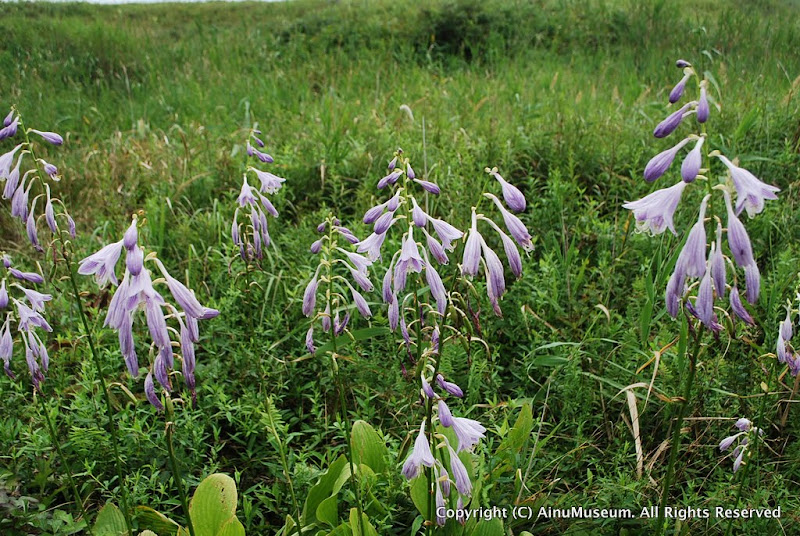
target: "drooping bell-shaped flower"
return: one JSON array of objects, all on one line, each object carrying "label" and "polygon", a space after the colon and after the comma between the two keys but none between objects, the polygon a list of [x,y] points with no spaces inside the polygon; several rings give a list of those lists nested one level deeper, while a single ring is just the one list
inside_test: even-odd
[{"label": "drooping bell-shaped flower", "polygon": [[123,246],[123,240],[119,241],[105,246],[95,253],[85,258],[79,262],[78,273],[82,275],[94,275],[97,282],[98,286],[103,287],[110,281],[115,285],[119,285],[115,271],[115,267],[119,259]]},{"label": "drooping bell-shaped flower", "polygon": [[458,445],[457,452],[468,451],[485,436],[486,428],[477,421],[472,419],[456,417],[453,417],[452,427],[458,440]]},{"label": "drooping bell-shaped flower", "polygon": [[302,312],[306,317],[310,317],[313,313],[316,303],[316,296],[319,284],[318,277],[318,269],[317,271],[307,285],[304,292],[302,308]]},{"label": "drooping bell-shaped flower", "polygon": [[740,267],[747,268],[755,263],[750,240],[746,230],[744,226],[734,213],[732,208],[729,194],[724,192],[728,215],[727,230],[728,243],[732,254],[736,262]]},{"label": "drooping bell-shaped flower", "polygon": [[414,478],[419,474],[420,466],[433,467],[435,462],[428,440],[425,434],[425,422],[423,421],[413,447],[403,466],[402,471],[403,475],[409,480]]},{"label": "drooping bell-shaped flower", "polygon": [[277,176],[267,171],[262,171],[252,167],[247,169],[254,172],[261,183],[260,192],[270,194],[277,192],[282,186],[282,184],[286,179]]},{"label": "drooping bell-shaped flower", "polygon": [[454,226],[443,220],[431,217],[428,217],[428,221],[432,224],[434,231],[439,238],[444,248],[449,251],[453,251],[456,246],[452,243],[462,238],[463,232],[456,228]]},{"label": "drooping bell-shaped flower", "polygon": [[698,100],[696,113],[697,115],[697,121],[700,123],[705,123],[708,119],[710,114],[710,110],[707,93],[705,82],[701,84],[700,93],[699,100]]},{"label": "drooping bell-shaped flower", "polygon": [[729,298],[732,312],[745,322],[751,325],[755,325],[755,321],[743,305],[740,298],[738,288],[734,286],[731,290]]},{"label": "drooping bell-shaped flower", "polygon": [[648,231],[654,235],[662,233],[665,229],[669,229],[677,237],[673,219],[683,192],[686,186],[686,182],[680,181],[673,186],[655,191],[639,200],[622,204],[623,208],[632,210],[636,221],[637,229],[641,231]]},{"label": "drooping bell-shaped flower", "polygon": [[679,101],[685,89],[687,81],[688,81],[692,74],[691,72],[685,74],[681,80],[677,83],[671,91],[669,95],[669,103],[673,104]]},{"label": "drooping bell-shaped flower", "polygon": [[44,139],[44,140],[53,145],[59,146],[63,144],[64,141],[62,136],[56,133],[52,132],[45,132],[34,129],[30,129],[30,133],[31,132],[38,135]]},{"label": "drooping bell-shaped flower", "polygon": [[486,193],[484,195],[493,201],[500,211],[507,229],[516,242],[526,251],[531,251],[533,248],[532,238],[526,227],[519,218],[510,212],[502,205],[497,197],[492,194]]},{"label": "drooping bell-shaped flower", "polygon": [[720,223],[718,223],[716,235],[716,242],[711,244],[711,251],[709,255],[709,266],[717,297],[724,298],[726,290],[726,267],[724,257],[722,253],[722,228]]},{"label": "drooping bell-shaped flower", "polygon": [[737,192],[736,211],[736,215],[740,214],[742,209],[746,209],[749,218],[763,211],[765,199],[773,200],[778,198],[776,194],[780,189],[774,186],[768,185],[756,178],[752,173],[745,169],[735,165],[723,155],[716,155],[730,171],[732,181]]},{"label": "drooping bell-shaped flower", "polygon": [[449,444],[447,446],[450,457],[450,472],[453,476],[456,488],[460,494],[467,496],[471,495],[472,485],[467,469],[456,453]]},{"label": "drooping bell-shaped flower", "polygon": [[504,199],[509,208],[515,212],[521,212],[525,210],[526,206],[526,200],[524,196],[518,188],[507,181],[497,172],[496,168],[490,169],[487,168],[487,172],[491,174],[501,185],[502,193]]},{"label": "drooping bell-shaped flower", "polygon": [[462,274],[466,275],[475,276],[478,274],[481,255],[481,243],[483,239],[477,228],[477,216],[473,208],[472,217],[472,222],[466,242],[463,255],[462,266]]},{"label": "drooping bell-shaped flower", "polygon": [[422,187],[427,192],[435,195],[439,195],[441,191],[439,186],[432,182],[425,180],[417,179],[413,179],[414,182]]},{"label": "drooping bell-shaped flower", "polygon": [[695,277],[700,278],[705,274],[706,268],[706,236],[704,219],[707,205],[710,195],[706,195],[701,203],[698,219],[690,231],[683,248],[680,253],[677,261],[675,270],[688,277]]},{"label": "drooping bell-shaped flower", "polygon": [[694,181],[699,174],[702,164],[702,147],[706,137],[699,137],[694,147],[687,155],[683,161],[681,167],[681,174],[683,181],[690,183]]},{"label": "drooping bell-shaped flower", "polygon": [[451,395],[459,398],[463,398],[464,394],[462,389],[456,384],[445,380],[442,374],[437,374],[436,379],[437,384],[444,390]]},{"label": "drooping bell-shaped flower", "polygon": [[655,127],[653,134],[655,138],[664,138],[673,132],[680,124],[684,115],[691,106],[695,105],[695,102],[691,102],[686,104],[671,114]]},{"label": "drooping bell-shaped flower", "polygon": [[677,154],[691,139],[685,138],[674,146],[658,154],[651,159],[646,166],[644,172],[645,181],[652,182],[659,178],[669,169]]}]

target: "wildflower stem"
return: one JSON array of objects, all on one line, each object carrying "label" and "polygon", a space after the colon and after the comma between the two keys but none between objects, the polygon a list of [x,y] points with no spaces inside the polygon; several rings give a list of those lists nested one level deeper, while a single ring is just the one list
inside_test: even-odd
[{"label": "wildflower stem", "polygon": [[266,401],[267,409],[266,413],[270,424],[270,428],[277,443],[283,469],[284,475],[287,481],[293,506],[296,516],[295,527],[297,536],[301,536],[300,517],[300,512],[292,480],[289,471],[285,446],[281,440],[275,425],[272,412],[275,408],[270,397]]},{"label": "wildflower stem", "polygon": [[108,429],[111,436],[111,441],[115,459],[115,465],[120,492],[120,500],[127,530],[129,534],[133,534],[133,530],[128,503],[127,491],[125,487],[119,448],[119,440],[117,428],[113,414],[113,409],[107,384],[103,372],[102,362],[95,346],[91,330],[85,314],[73,268],[71,257],[66,248],[62,247],[62,255],[65,260],[75,301],[97,372],[98,378],[103,392],[108,418]]},{"label": "wildflower stem", "polygon": [[179,496],[189,532],[191,536],[195,536],[195,533],[184,489],[182,475],[175,455],[173,439],[174,422],[173,421],[173,406],[172,401],[168,398],[166,406],[166,420],[167,418],[165,433],[168,450],[173,475],[173,481],[179,492]]},{"label": "wildflower stem", "polygon": [[692,388],[696,372],[696,367],[704,326],[701,324],[696,333],[693,348],[689,356],[689,369],[684,391],[683,400],[679,408],[671,443],[670,455],[667,470],[662,489],[661,503],[659,509],[655,534],[658,535],[662,534],[662,530],[665,526],[665,508],[668,501],[674,475],[674,468],[680,448],[681,438],[681,430],[688,406],[690,405]]},{"label": "wildflower stem", "polygon": [[[331,360],[333,376],[339,395],[340,416],[344,433],[351,478],[350,481],[355,497],[358,519],[359,535],[364,536],[363,523],[363,512],[361,502],[360,487],[353,460],[351,440],[351,428],[347,412],[346,399],[344,392],[344,385],[339,374],[337,359],[338,354],[336,328],[332,321],[330,329],[332,349]],[[328,278],[328,286],[326,296],[328,309],[332,315],[334,310],[333,296],[334,292],[333,265],[329,262],[327,266]],[[329,231],[329,242],[331,249],[336,247],[336,238],[332,220],[328,225]]]},{"label": "wildflower stem", "polygon": [[38,396],[41,403],[42,408],[48,428],[52,443],[61,462],[64,466],[68,482],[74,496],[76,503],[80,510],[81,516],[88,524],[88,516],[86,511],[84,505],[73,478],[71,466],[67,458],[63,453],[57,436],[56,431],[49,413],[47,405],[43,396]]}]

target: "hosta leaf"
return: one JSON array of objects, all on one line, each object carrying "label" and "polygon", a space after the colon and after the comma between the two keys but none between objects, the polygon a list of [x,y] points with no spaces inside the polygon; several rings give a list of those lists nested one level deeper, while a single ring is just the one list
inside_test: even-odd
[{"label": "hosta leaf", "polygon": [[124,516],[117,506],[112,503],[108,503],[100,510],[91,533],[95,536],[123,536],[128,534]]}]

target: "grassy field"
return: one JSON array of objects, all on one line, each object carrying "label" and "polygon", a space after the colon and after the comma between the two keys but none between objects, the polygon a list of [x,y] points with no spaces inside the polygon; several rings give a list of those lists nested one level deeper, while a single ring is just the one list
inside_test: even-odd
[{"label": "grassy field", "polygon": [[[215,471],[233,476],[239,489],[239,517],[248,534],[276,534],[292,511],[291,491],[303,502],[320,476],[345,450],[335,416],[339,402],[324,360],[310,357],[303,344],[308,322],[301,312],[302,293],[318,262],[308,251],[317,225],[331,210],[361,237],[369,233],[360,216],[381,199],[374,187],[398,146],[445,192],[436,209],[464,230],[487,166],[495,166],[528,197],[523,219],[534,237],[535,249],[503,301],[504,317],[482,317],[486,348],[449,346],[440,365],[467,392],[459,413],[481,421],[489,429],[476,454],[477,504],[635,509],[658,504],[686,364],[675,343],[682,325],[665,314],[663,292],[682,239],[668,233],[652,238],[636,233],[630,213],[620,205],[654,190],[641,176],[648,159],[668,146],[650,134],[667,112],[667,94],[680,77],[674,60],[684,57],[712,78],[713,111],[708,141],[781,191],[760,216],[746,223],[762,275],[762,296],[751,310],[757,326],[736,325],[717,339],[705,339],[670,504],[696,508],[740,506],[782,508],[781,519],[735,520],[733,534],[800,534],[800,460],[797,383],[774,358],[778,325],[798,284],[800,155],[800,4],[780,1],[487,0],[302,2],[126,6],[4,4],[0,13],[0,106],[17,105],[27,125],[64,134],[65,145],[44,155],[63,171],[58,191],[78,222],[77,250],[84,256],[121,235],[134,212],[144,214],[143,242],[222,314],[205,325],[198,351],[198,407],[175,410],[176,437],[184,479],[190,488]],[[61,464],[53,450],[21,356],[15,356],[16,381],[0,378],[0,534],[81,534]],[[120,498],[110,439],[95,417],[103,411],[98,380],[62,274],[49,285],[52,361],[44,392],[92,519],[105,503]],[[359,339],[343,368],[351,417],[371,423],[389,448],[389,470],[372,485],[369,518],[379,534],[410,534],[418,515],[400,471],[411,433],[419,428],[418,379],[403,374],[403,348],[390,336]],[[101,326],[109,296],[86,280],[81,282],[113,397],[131,502],[183,519],[164,448],[164,418],[144,399],[142,383],[126,374],[115,334]],[[247,267],[237,257],[228,233],[247,158],[242,145],[256,122],[286,186],[273,198],[281,216],[269,225],[273,242],[261,263]],[[501,534],[652,534],[652,521],[640,519],[507,520]],[[717,448],[739,417],[749,417],[767,431],[746,479]],[[48,267],[53,261],[32,251],[5,200],[0,205],[0,251]],[[716,517],[671,522],[677,534],[724,534],[729,523]],[[696,219],[696,191],[675,216],[680,234]],[[516,449],[513,426],[527,410],[532,423]],[[384,328],[388,320],[375,292],[371,327]],[[277,435],[288,451],[288,479],[283,468]],[[623,388],[635,384],[635,417]],[[339,510],[354,504],[345,488]],[[641,441],[640,472],[633,424]]]}]

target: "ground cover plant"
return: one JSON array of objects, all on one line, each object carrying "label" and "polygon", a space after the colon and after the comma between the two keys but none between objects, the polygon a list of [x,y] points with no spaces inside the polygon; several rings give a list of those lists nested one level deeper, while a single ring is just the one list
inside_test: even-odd
[{"label": "ground cover plant", "polygon": [[[132,6],[12,4],[0,11],[0,181],[0,354],[5,372],[0,380],[0,534],[658,534],[794,534],[798,532],[798,276],[797,190],[800,167],[799,6],[793,2],[693,2],[563,1],[303,2]],[[633,511],[632,517],[559,515],[573,508]],[[716,508],[777,512],[779,517],[732,518]],[[514,509],[518,515],[491,519],[492,507]]]}]

